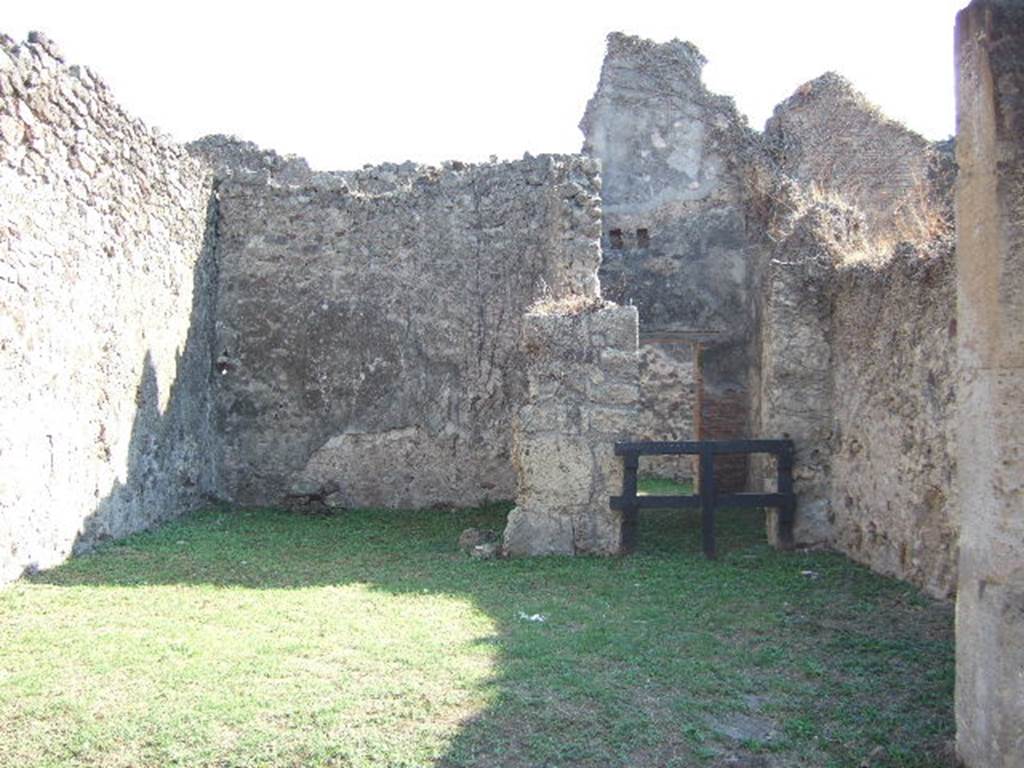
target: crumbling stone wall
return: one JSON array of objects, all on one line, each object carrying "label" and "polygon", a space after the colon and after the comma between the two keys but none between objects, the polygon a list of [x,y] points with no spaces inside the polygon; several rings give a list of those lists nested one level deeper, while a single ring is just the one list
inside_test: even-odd
[{"label": "crumbling stone wall", "polygon": [[952,182],[943,150],[883,114],[840,75],[830,72],[801,86],[792,96],[777,106],[765,129],[765,144],[775,165],[783,175],[800,183],[815,196],[837,196],[863,214],[862,233],[882,255],[900,241],[917,242],[929,239],[949,228],[948,211],[935,205],[936,196],[947,196]]},{"label": "crumbling stone wall", "polygon": [[600,229],[599,183],[595,163],[579,156],[545,156],[507,163],[477,165],[449,164],[443,168],[385,166],[349,174],[314,174],[295,183],[274,175],[234,174],[220,186],[217,350],[221,376],[217,379],[216,416],[222,439],[220,493],[236,502],[259,503],[322,501],[330,505],[408,507],[474,504],[513,496],[515,479],[510,453],[511,417],[526,390],[525,365],[518,343],[525,309],[542,297],[597,297]]},{"label": "crumbling stone wall", "polygon": [[884,573],[912,581],[935,595],[949,595],[956,586],[955,376],[954,272],[951,257],[953,165],[946,146],[931,144],[882,116],[839,78],[829,75],[806,85],[776,109],[767,131],[776,164],[760,205],[773,255],[763,270],[759,422],[763,433],[789,433],[797,445],[797,542],[829,544]]},{"label": "crumbling stone wall", "polygon": [[[700,81],[704,58],[692,44],[673,40],[662,45],[613,32],[610,36],[599,84],[580,125],[585,137],[583,152],[602,161],[604,223],[601,280],[605,295],[613,301],[638,307],[641,332],[685,334],[702,345],[702,414],[699,438],[745,437],[749,430],[749,377],[755,338],[752,265],[759,264],[760,239],[747,228],[748,168],[760,152],[758,135],[749,130],[730,99],[710,93]],[[744,456],[716,468],[721,489],[742,485],[747,473]],[[657,398],[658,390],[644,394],[647,401]]]},{"label": "crumbling stone wall", "polygon": [[544,303],[533,308],[524,319],[522,350],[528,378],[528,394],[514,421],[514,462],[518,478],[515,509],[510,513],[504,536],[504,549],[509,555],[589,554],[616,554],[621,548],[621,513],[609,509],[609,497],[622,493],[622,462],[613,452],[614,441],[630,437],[638,419],[639,385],[636,309],[597,301]]},{"label": "crumbling stone wall", "polygon": [[[763,272],[760,346],[758,432],[765,437],[789,437],[795,445],[794,490],[798,499],[793,541],[803,545],[821,545],[832,541],[834,516],[832,505],[831,478],[834,387],[838,386],[833,377],[832,284],[838,249],[851,238],[850,211],[839,206],[818,204],[808,206],[784,229],[776,229],[777,245]],[[757,469],[765,489],[774,492],[777,474],[766,457],[758,457]],[[773,544],[779,542],[777,511],[768,511],[768,535]],[[799,197],[787,200],[794,209],[800,204]]]},{"label": "crumbling stone wall", "polygon": [[304,158],[291,155],[281,156],[275,150],[259,148],[256,144],[220,134],[206,136],[185,145],[191,154],[205,161],[212,169],[216,178],[221,181],[229,180],[259,182],[280,185],[311,183],[321,177],[330,185],[335,175],[328,173],[314,173]]},{"label": "crumbling stone wall", "polygon": [[[639,358],[639,400],[613,404],[634,421],[574,426],[577,443],[622,436],[657,439],[789,434],[797,441],[798,541],[832,544],[877,568],[946,595],[955,583],[956,499],[952,460],[954,371],[948,188],[954,171],[947,152],[882,117],[836,75],[820,77],[778,107],[763,137],[749,130],[728,99],[709,93],[699,79],[704,60],[694,46],[676,41],[661,45],[613,33],[598,88],[581,123],[586,153],[602,162],[604,225],[596,164],[586,158],[544,156],[515,162],[426,168],[403,162],[344,172],[313,172],[305,162],[218,135],[190,144],[191,157],[126,116],[91,72],[66,66],[50,42],[0,40],[0,181],[4,182],[1,345],[10,363],[3,370],[2,504],[0,578],[60,560],[70,548],[136,529],[193,505],[207,491],[239,502],[382,506],[466,505],[513,495],[512,415],[528,395],[527,376],[550,377],[543,346],[520,346],[524,312],[538,301],[596,306],[598,264],[609,296],[637,309],[645,343]],[[578,517],[591,502],[578,499],[568,519],[572,551],[615,551],[612,522]],[[568,387],[547,406],[569,412],[608,377],[624,398],[626,375],[593,351],[587,388]],[[615,309],[555,314],[553,322],[589,349],[602,342],[589,326]],[[747,475],[746,459],[718,466],[721,488],[739,487]],[[686,480],[687,466],[656,459],[644,470]],[[520,523],[543,506],[520,485]],[[605,470],[585,462],[597,489]],[[520,481],[531,475],[519,453]]]},{"label": "crumbling stone wall", "polygon": [[[697,404],[692,430],[698,438],[789,435],[796,442],[797,542],[807,545],[834,545],[883,572],[909,579],[936,594],[947,595],[955,584],[956,492],[953,484],[951,393],[954,387],[951,353],[950,190],[955,170],[947,146],[933,145],[880,113],[840,77],[830,73],[807,84],[778,106],[762,138],[748,130],[729,100],[709,93],[699,81],[703,59],[693,46],[675,41],[661,45],[613,33],[597,90],[583,119],[584,151],[602,160],[604,212],[602,282],[607,297],[638,306],[642,335],[684,337],[700,344],[700,360],[692,386]],[[653,346],[642,358],[642,438],[664,438],[677,431],[657,415],[671,412],[662,359]],[[719,468],[720,484],[741,487],[748,471],[742,461]],[[774,482],[774,473],[757,464],[753,473],[759,484]],[[898,390],[909,382],[912,388],[895,401]],[[770,537],[777,522],[769,515]]]},{"label": "crumbling stone wall", "polygon": [[213,437],[209,417],[210,344],[213,267],[211,262],[209,204],[212,180],[205,167],[122,111],[105,84],[87,69],[67,65],[59,51],[43,36],[33,35],[22,45],[0,35],[0,390],[0,583],[17,577],[25,570],[55,565],[76,548],[135,531],[195,506],[213,481],[209,455]]}]

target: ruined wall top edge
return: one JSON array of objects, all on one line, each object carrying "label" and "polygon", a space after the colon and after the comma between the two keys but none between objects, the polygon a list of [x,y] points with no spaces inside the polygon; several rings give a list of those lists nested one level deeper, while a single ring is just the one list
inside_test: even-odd
[{"label": "ruined wall top edge", "polygon": [[829,101],[843,104],[872,118],[882,125],[899,132],[907,134],[923,147],[932,143],[896,119],[884,113],[879,106],[873,103],[844,76],[836,71],[828,71],[796,87],[792,94],[774,107],[772,116],[767,121],[766,132],[770,132],[771,127],[779,116],[804,106],[809,102]]},{"label": "ruined wall top edge", "polygon": [[[705,101],[725,110],[742,126],[747,127],[747,117],[738,111],[731,96],[710,92],[702,82],[702,71],[707,59],[693,42],[674,39],[662,43],[620,32],[611,32],[607,37],[607,47],[601,74],[602,85],[613,82],[619,85],[629,82],[650,88],[652,95],[665,99],[680,97]],[[754,133],[770,133],[779,116],[805,105],[809,101],[819,102],[825,100],[843,104],[869,116],[887,129],[906,134],[922,146],[930,145],[937,150],[944,150],[948,141],[932,142],[885,113],[862,93],[843,75],[834,71],[828,71],[801,85],[788,97],[776,105],[763,131],[750,130]],[[591,126],[596,105],[593,97],[588,103],[579,127],[586,136]],[[639,71],[645,73],[642,82],[635,79],[634,74]],[[595,97],[602,90],[599,84]]]},{"label": "ruined wall top edge", "polygon": [[746,116],[739,112],[732,97],[711,92],[702,82],[702,70],[707,60],[693,42],[675,39],[662,43],[613,31],[607,37],[607,47],[595,93],[588,102],[579,126],[585,137],[589,137],[599,116],[601,102],[613,94],[616,99],[642,103],[652,101],[668,104],[675,103],[682,107],[695,103],[700,104],[706,111],[719,113],[715,122],[720,130],[737,129],[750,140],[757,135],[748,128]]},{"label": "ruined wall top edge", "polygon": [[[763,141],[770,170],[761,183],[768,196],[781,202],[773,208],[786,214],[825,202],[854,206],[862,220],[853,242],[843,245],[849,260],[886,262],[908,246],[923,252],[948,249],[953,227],[952,194],[956,172],[951,141],[931,142],[883,113],[839,74],[829,72],[800,86],[793,95],[779,104],[766,124]],[[774,231],[780,222],[769,222],[767,228]]]},{"label": "ruined wall top edge", "polygon": [[[96,112],[88,110],[90,103],[96,102],[100,109],[117,115],[126,140],[140,143],[164,159],[190,166],[197,172],[206,173],[206,165],[191,156],[185,147],[177,143],[168,135],[130,114],[118,103],[106,82],[87,66],[68,64],[61,49],[43,33],[32,31],[21,43],[0,31],[0,96],[9,90],[22,96],[42,83],[51,81],[61,89],[61,96],[80,112],[84,121]],[[49,119],[48,113],[36,116],[44,120]]]},{"label": "ruined wall top edge", "polygon": [[218,179],[234,183],[257,184],[289,189],[308,188],[346,192],[359,196],[382,196],[409,191],[418,185],[435,183],[448,178],[457,178],[485,169],[505,169],[527,173],[563,169],[571,174],[575,172],[595,180],[599,178],[599,162],[583,155],[557,154],[524,155],[522,159],[475,163],[453,160],[437,165],[422,164],[409,161],[398,163],[390,162],[365,166],[357,170],[313,171],[305,159],[294,155],[281,155],[271,149],[263,149],[254,143],[231,136],[210,135],[189,143],[188,150],[209,163]]}]

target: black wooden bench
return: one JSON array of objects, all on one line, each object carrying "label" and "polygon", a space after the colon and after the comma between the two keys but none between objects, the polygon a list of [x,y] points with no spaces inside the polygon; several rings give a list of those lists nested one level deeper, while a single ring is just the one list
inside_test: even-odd
[{"label": "black wooden bench", "polygon": [[[714,558],[716,554],[715,531],[715,512],[717,508],[740,507],[773,507],[779,509],[779,543],[784,548],[792,548],[795,505],[793,481],[794,446],[790,439],[740,439],[667,442],[615,442],[615,454],[623,458],[624,470],[622,495],[609,498],[611,508],[623,512],[622,549],[627,552],[633,551],[636,545],[638,514],[641,509],[678,509],[696,507],[701,508],[702,548],[706,557]],[[778,479],[776,493],[739,493],[717,494],[714,477],[714,455],[740,453],[768,453],[776,456]],[[637,496],[639,458],[643,455],[699,455],[698,493],[694,495],[668,496]]]}]

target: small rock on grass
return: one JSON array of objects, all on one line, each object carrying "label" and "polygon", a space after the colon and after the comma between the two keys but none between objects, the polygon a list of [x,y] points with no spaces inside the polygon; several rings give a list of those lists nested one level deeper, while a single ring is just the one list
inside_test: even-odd
[{"label": "small rock on grass", "polygon": [[474,555],[474,550],[478,547],[485,545],[494,544],[496,553],[500,539],[498,532],[488,529],[468,528],[461,533],[458,542],[458,548],[467,554]]},{"label": "small rock on grass", "polygon": [[470,556],[476,559],[492,559],[497,557],[500,553],[500,544],[497,542],[488,542],[474,546],[470,552]]}]

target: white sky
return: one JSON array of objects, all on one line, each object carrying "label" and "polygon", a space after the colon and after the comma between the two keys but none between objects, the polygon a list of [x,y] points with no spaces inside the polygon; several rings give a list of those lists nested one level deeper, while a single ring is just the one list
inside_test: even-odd
[{"label": "white sky", "polygon": [[209,133],[232,133],[271,149],[303,155],[317,169],[345,169],[382,161],[511,158],[530,152],[576,152],[582,143],[577,124],[597,82],[607,32],[617,30],[662,41],[675,37],[695,42],[709,60],[704,79],[712,90],[732,96],[759,130],[773,107],[803,83],[829,69],[841,72],[885,112],[933,140],[948,137],[954,130],[953,28],[955,13],[968,0],[747,0],[621,0],[503,0],[394,2],[389,0],[252,2],[6,0],[0,16],[0,30],[20,40],[32,29],[42,30],[62,47],[69,62],[88,65],[108,82],[127,110],[183,141]]}]

